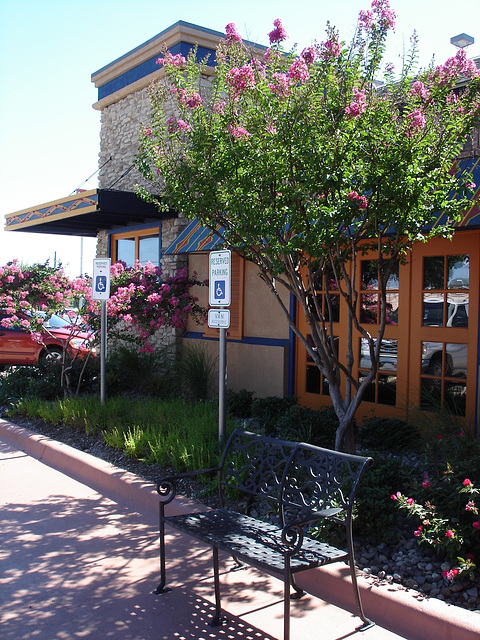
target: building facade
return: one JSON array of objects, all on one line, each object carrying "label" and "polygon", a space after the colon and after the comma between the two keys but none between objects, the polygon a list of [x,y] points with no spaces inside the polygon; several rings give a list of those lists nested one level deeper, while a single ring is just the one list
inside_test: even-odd
[{"label": "building facade", "polygon": [[[201,280],[208,277],[208,252],[219,244],[205,229],[173,212],[160,212],[138,199],[133,192],[142,179],[134,164],[141,126],[150,120],[149,85],[154,81],[164,81],[164,70],[155,63],[164,48],[185,55],[197,44],[199,57],[214,65],[216,45],[223,34],[180,21],[138,47],[91,75],[99,96],[94,108],[100,112],[99,189],[6,216],[6,229],[97,236],[97,255],[132,264],[136,259],[161,264],[164,272],[171,273],[185,266]],[[480,163],[479,132],[475,130],[465,146],[461,161],[468,163],[479,187],[452,241],[438,239],[416,246],[406,264],[401,264],[388,286],[389,320],[382,346],[379,370],[357,415],[360,420],[374,411],[377,415],[408,417],[413,408],[430,409],[432,400],[476,426],[478,420],[480,391],[479,386],[480,218],[477,202],[480,191]],[[291,330],[283,314],[254,266],[233,254],[231,324],[228,334],[228,388],[252,390],[256,396],[297,395],[301,404],[317,408],[330,404],[328,385]],[[357,269],[362,300],[360,318],[375,336],[377,283],[376,262],[364,254]],[[218,354],[217,330],[191,322],[181,340],[200,343],[214,356]],[[346,354],[346,314],[339,296],[335,329],[340,354]],[[361,379],[370,363],[359,336],[355,346],[358,355],[356,375]],[[308,334],[306,321],[286,291],[283,299],[304,335]],[[200,91],[209,92],[211,79],[207,66]],[[207,290],[197,292],[201,303],[207,307]],[[260,56],[266,48],[250,43]],[[179,336],[172,330],[167,340],[176,341]]]}]

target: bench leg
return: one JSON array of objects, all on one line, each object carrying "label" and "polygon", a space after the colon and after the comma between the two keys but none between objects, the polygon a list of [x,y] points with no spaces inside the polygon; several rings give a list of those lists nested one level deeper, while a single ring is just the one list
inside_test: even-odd
[{"label": "bench leg", "polygon": [[359,631],[363,631],[375,625],[375,623],[368,619],[365,615],[362,604],[359,589],[357,578],[354,554],[353,539],[351,528],[347,531],[347,538],[349,557],[348,561],[354,593],[356,603],[359,614],[359,616],[364,623],[358,628]]},{"label": "bench leg", "polygon": [[284,578],[284,640],[290,640],[290,591],[291,581],[293,577],[290,570],[290,559],[288,555],[285,555]]},{"label": "bench leg", "polygon": [[166,587],[166,573],[165,550],[165,528],[163,516],[163,510],[164,506],[160,502],[159,534],[160,560],[160,583],[154,591],[157,595],[171,591],[171,588]]},{"label": "bench leg", "polygon": [[226,621],[226,617],[222,615],[221,602],[220,586],[219,571],[219,564],[218,547],[212,547],[213,555],[214,584],[215,598],[215,614],[213,618],[209,624],[213,627],[223,625]]},{"label": "bench leg", "polygon": [[299,599],[304,596],[306,592],[298,586],[295,579],[294,574],[290,572],[290,579],[291,585],[295,591],[295,593],[291,595],[292,600],[293,599]]}]

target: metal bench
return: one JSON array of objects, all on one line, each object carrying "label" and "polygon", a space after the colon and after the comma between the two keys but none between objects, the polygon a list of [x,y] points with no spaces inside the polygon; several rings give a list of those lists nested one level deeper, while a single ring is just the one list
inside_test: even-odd
[{"label": "metal bench", "polygon": [[[357,582],[352,533],[352,512],[355,495],[361,475],[372,459],[330,450],[303,443],[291,442],[244,431],[235,430],[226,444],[219,467],[191,472],[158,480],[157,489],[160,496],[160,564],[161,580],[155,592],[159,594],[171,590],[166,587],[165,524],[211,546],[213,550],[215,613],[211,625],[222,624],[219,572],[218,551],[222,550],[232,555],[239,565],[250,565],[282,579],[284,583],[284,640],[290,639],[290,600],[305,595],[296,583],[295,575],[300,572],[340,561],[348,562],[358,613],[363,623],[359,629],[364,630],[374,625],[364,614]],[[217,472],[221,508],[203,512],[169,516],[165,514],[165,506],[174,499],[179,479]],[[346,528],[346,550],[340,549],[308,536],[309,527],[326,518]],[[239,505],[242,498],[247,500],[247,508],[241,513],[227,506],[227,501]],[[255,514],[262,511],[269,515],[262,519],[246,514],[255,503]],[[292,587],[295,594],[289,595]]]}]

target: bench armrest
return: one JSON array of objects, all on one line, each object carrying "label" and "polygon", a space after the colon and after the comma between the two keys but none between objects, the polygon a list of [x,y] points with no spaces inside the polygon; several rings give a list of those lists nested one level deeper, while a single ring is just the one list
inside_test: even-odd
[{"label": "bench armrest", "polygon": [[328,508],[313,512],[312,512],[307,519],[291,522],[283,527],[282,534],[282,541],[288,548],[287,555],[295,555],[301,548],[303,544],[305,527],[323,518],[335,518],[335,516],[345,510],[341,507],[330,507]]},{"label": "bench armrest", "polygon": [[215,468],[210,468],[192,471],[176,475],[168,476],[159,479],[156,486],[161,502],[166,504],[172,501],[175,497],[178,483],[181,480],[195,477],[201,475],[206,475],[219,472],[220,467],[213,467]]}]

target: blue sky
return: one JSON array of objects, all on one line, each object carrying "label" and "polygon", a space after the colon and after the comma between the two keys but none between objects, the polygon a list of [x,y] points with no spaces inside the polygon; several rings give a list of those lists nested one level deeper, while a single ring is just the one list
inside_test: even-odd
[{"label": "blue sky", "polygon": [[[342,39],[350,40],[359,10],[369,8],[370,0],[341,0],[334,2],[307,0],[302,2],[243,0],[234,4],[223,1],[109,0],[0,0],[0,265],[16,257],[25,262],[62,260],[70,275],[78,275],[80,268],[80,239],[29,233],[6,233],[3,229],[4,214],[67,196],[77,188],[96,188],[96,178],[84,183],[97,169],[99,145],[100,113],[91,108],[96,99],[96,91],[90,79],[92,73],[149,39],[180,19],[223,32],[227,23],[234,22],[244,37],[266,45],[274,18],[281,18],[290,37],[287,46],[297,42],[300,48],[323,38],[327,19],[339,28]],[[400,65],[399,59],[415,28],[420,38],[420,65],[427,65],[433,54],[439,64],[455,52],[449,38],[464,31],[476,39],[468,51],[470,57],[480,55],[480,0],[390,0],[397,15],[397,30],[388,43],[387,59]],[[87,240],[83,246],[83,271],[90,271],[94,254],[94,240]]]}]

